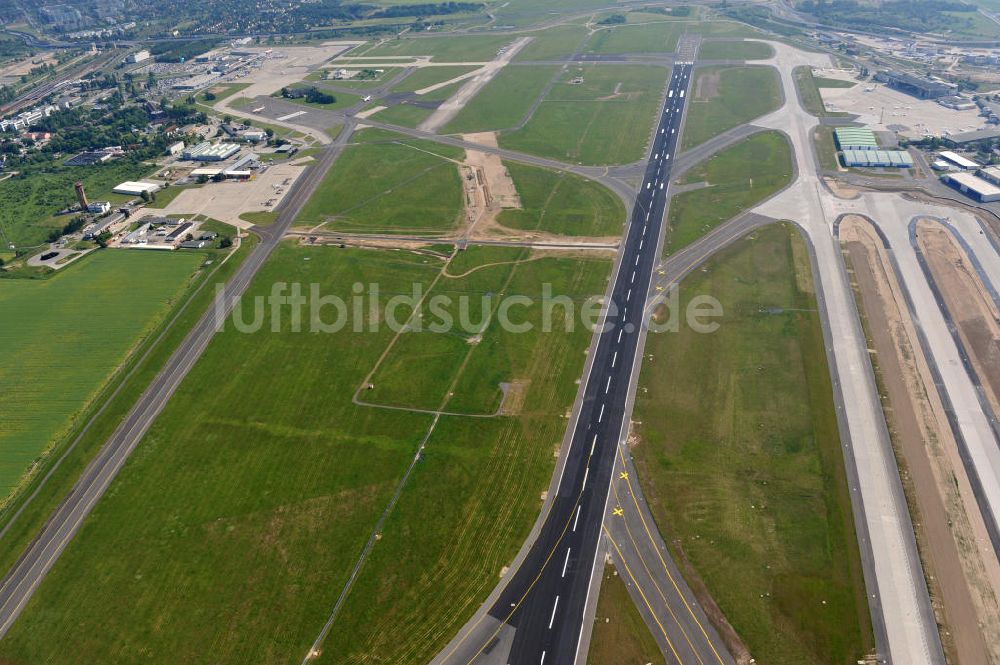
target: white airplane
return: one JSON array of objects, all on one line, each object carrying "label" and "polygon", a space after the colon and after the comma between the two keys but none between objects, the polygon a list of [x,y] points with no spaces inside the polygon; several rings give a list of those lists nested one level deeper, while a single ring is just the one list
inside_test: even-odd
[{"label": "white airplane", "polygon": [[363,102],[367,102],[371,101],[372,97],[371,95],[367,95],[363,98]]}]

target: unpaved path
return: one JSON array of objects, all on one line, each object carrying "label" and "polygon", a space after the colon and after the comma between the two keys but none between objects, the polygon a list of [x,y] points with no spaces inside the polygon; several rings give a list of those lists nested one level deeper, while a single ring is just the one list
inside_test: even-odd
[{"label": "unpaved path", "polygon": [[867,320],[882,388],[889,401],[885,409],[910,501],[917,536],[937,618],[943,627],[942,638],[945,648],[961,665],[987,665],[1000,661],[1000,611],[991,578],[1000,572],[991,556],[985,526],[977,530],[966,511],[972,492],[957,453],[957,447],[920,346],[898,283],[880,238],[866,219],[850,215],[842,220],[840,236],[850,261]]}]

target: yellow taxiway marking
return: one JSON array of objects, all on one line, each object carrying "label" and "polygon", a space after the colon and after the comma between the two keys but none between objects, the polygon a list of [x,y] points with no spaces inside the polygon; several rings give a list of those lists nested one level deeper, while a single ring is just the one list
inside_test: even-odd
[{"label": "yellow taxiway marking", "polygon": [[624,480],[629,478],[629,475],[627,471],[622,471],[619,477]]},{"label": "yellow taxiway marking", "polygon": [[613,515],[618,516],[623,516],[623,509],[619,506],[620,507],[616,507],[613,511]]}]

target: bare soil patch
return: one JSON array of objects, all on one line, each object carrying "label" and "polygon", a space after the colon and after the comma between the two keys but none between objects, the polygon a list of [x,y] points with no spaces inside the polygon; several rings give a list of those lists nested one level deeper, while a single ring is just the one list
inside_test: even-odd
[{"label": "bare soil patch", "polygon": [[712,71],[698,76],[696,87],[695,96],[697,101],[707,101],[717,96],[719,88],[721,76],[721,71]]}]

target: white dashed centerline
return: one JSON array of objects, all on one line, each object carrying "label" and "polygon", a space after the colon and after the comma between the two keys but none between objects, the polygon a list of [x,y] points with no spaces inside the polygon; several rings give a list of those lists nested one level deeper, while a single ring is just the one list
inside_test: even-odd
[{"label": "white dashed centerline", "polygon": [[571,551],[571,548],[567,548],[566,556],[564,561],[564,565],[562,571],[561,577],[565,577],[567,571],[568,563]]},{"label": "white dashed centerline", "polygon": [[548,628],[551,629],[553,625],[558,605],[559,600],[559,596],[556,596],[552,611]]},{"label": "white dashed centerline", "polygon": [[577,527],[578,522],[580,515],[581,506],[579,504],[578,506],[574,520],[572,531],[575,532]]}]

